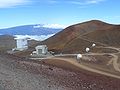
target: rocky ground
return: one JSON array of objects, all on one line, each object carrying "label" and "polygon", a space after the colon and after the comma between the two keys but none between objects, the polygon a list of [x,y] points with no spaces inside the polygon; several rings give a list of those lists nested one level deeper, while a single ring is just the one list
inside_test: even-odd
[{"label": "rocky ground", "polygon": [[0,90],[119,90],[120,86],[120,80],[118,79],[112,78],[105,76],[93,73],[88,73],[87,71],[83,72],[76,72],[70,71],[55,67],[50,66],[36,62],[28,60],[27,60],[24,58],[14,57],[14,56],[2,54],[1,56],[0,54]]}]

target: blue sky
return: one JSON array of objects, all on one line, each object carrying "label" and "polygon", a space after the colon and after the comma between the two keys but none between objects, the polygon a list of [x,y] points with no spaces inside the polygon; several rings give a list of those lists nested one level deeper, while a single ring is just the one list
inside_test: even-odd
[{"label": "blue sky", "polygon": [[120,0],[0,0],[0,28],[3,28],[15,26],[33,24],[50,24],[54,25],[54,24],[62,27],[78,23],[95,19],[101,20],[109,23],[116,24],[120,24],[120,9]]}]

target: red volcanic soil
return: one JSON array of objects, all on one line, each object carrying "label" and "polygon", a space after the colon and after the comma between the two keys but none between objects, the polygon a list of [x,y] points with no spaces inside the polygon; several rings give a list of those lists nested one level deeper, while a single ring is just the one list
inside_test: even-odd
[{"label": "red volcanic soil", "polygon": [[0,51],[6,51],[4,50],[10,49],[15,47],[15,41],[13,36],[7,35],[0,35]]},{"label": "red volcanic soil", "polygon": [[96,20],[92,20],[92,21],[85,22],[73,25],[66,28],[62,31],[51,37],[44,41],[39,43],[40,44],[46,44],[50,50],[52,50],[56,52],[57,53],[61,52],[64,53],[74,53],[83,52],[86,50],[84,50],[87,45],[88,47],[92,45],[92,43],[96,43],[98,45],[96,46],[106,45],[119,46],[120,44],[120,26],[118,25],[114,25],[110,24],[100,21]]},{"label": "red volcanic soil", "polygon": [[[9,55],[0,55],[0,88],[4,88],[6,90],[17,90],[15,89],[22,90],[60,90],[119,90],[120,86],[120,80],[102,75],[97,74],[93,73],[89,73],[88,71],[83,71],[75,72],[67,70],[66,70],[52,66],[46,65],[48,64],[43,64],[37,61],[27,60],[25,58],[21,58]],[[70,65],[63,62],[62,63],[65,67],[67,64],[67,66],[71,67],[73,66],[69,66]]]},{"label": "red volcanic soil", "polygon": [[89,33],[84,35],[83,38],[85,38],[91,41],[103,43],[107,45],[116,47],[120,47],[120,25],[116,26],[115,26],[109,29],[99,30]]}]

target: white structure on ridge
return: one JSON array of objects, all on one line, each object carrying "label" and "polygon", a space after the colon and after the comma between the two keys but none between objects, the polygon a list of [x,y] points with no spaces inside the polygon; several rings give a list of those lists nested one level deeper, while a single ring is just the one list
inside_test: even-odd
[{"label": "white structure on ridge", "polygon": [[28,38],[15,38],[16,42],[16,48],[12,49],[15,50],[17,50],[22,51],[28,49],[28,41],[27,43]]},{"label": "white structure on ridge", "polygon": [[92,47],[95,47],[97,45],[94,43],[93,42]]},{"label": "white structure on ridge", "polygon": [[89,52],[90,50],[91,49],[87,47],[85,50],[87,51],[85,52]]},{"label": "white structure on ridge", "polygon": [[77,59],[81,59],[82,58],[82,54],[77,54]]}]

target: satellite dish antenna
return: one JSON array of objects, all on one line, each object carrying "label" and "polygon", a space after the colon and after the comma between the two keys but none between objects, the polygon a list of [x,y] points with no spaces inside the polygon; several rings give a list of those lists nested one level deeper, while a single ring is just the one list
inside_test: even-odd
[{"label": "satellite dish antenna", "polygon": [[97,45],[94,43],[93,42],[92,47],[95,47]]},{"label": "satellite dish antenna", "polygon": [[77,54],[77,59],[81,59],[82,58],[82,54]]},{"label": "satellite dish antenna", "polygon": [[87,51],[85,52],[89,52],[90,50],[91,49],[87,47],[85,50]]}]

